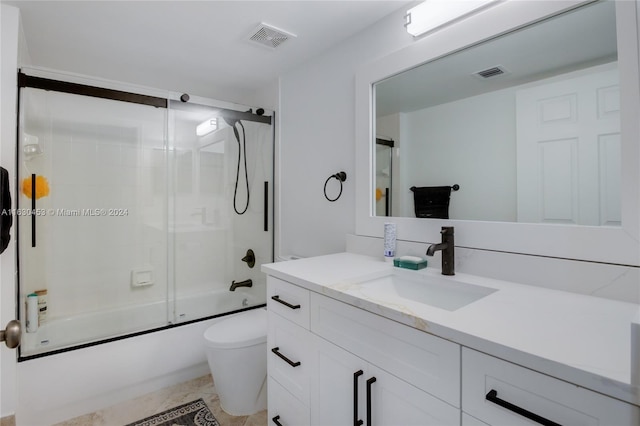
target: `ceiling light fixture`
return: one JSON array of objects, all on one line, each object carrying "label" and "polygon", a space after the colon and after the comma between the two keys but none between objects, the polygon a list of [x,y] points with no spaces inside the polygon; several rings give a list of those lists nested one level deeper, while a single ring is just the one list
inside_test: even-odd
[{"label": "ceiling light fixture", "polygon": [[210,119],[206,120],[198,125],[196,128],[196,135],[199,136],[204,136],[218,129],[218,119],[219,118],[215,117]]},{"label": "ceiling light fixture", "polygon": [[405,26],[408,33],[416,37],[439,28],[454,21],[467,16],[481,9],[492,5],[503,0],[427,0],[422,3],[408,10],[405,16]]}]

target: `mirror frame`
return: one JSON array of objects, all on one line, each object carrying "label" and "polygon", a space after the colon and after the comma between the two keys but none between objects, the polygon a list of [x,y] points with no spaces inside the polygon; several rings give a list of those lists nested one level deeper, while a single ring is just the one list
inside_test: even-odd
[{"label": "mirror frame", "polygon": [[439,242],[441,226],[455,226],[457,247],[477,249],[634,266],[640,266],[640,123],[640,92],[637,20],[640,18],[635,1],[616,1],[616,23],[621,90],[622,212],[622,227],[608,227],[432,219],[374,216],[374,183],[375,127],[373,84],[407,70],[531,24],[593,2],[594,1],[567,0],[563,1],[511,1],[501,2],[459,22],[415,40],[413,44],[364,66],[356,73],[355,99],[356,149],[356,236],[383,237],[384,222],[396,222],[398,240],[421,242]]}]

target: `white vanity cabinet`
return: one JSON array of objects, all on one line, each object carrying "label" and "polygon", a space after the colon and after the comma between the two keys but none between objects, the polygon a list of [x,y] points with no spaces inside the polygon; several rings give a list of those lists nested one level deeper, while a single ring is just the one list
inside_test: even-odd
[{"label": "white vanity cabinet", "polygon": [[429,333],[435,324],[407,312],[407,307],[400,310],[411,322],[400,323],[375,313],[381,306],[355,296],[344,302],[323,295],[324,287],[319,285],[312,291],[269,275],[268,288],[269,331],[268,335],[269,423],[283,426],[302,425],[422,425],[509,426],[543,424],[551,425],[640,426],[640,407],[559,379],[519,365],[517,359],[503,360]]},{"label": "white vanity cabinet", "polygon": [[[269,316],[268,341],[269,406],[269,420],[272,424],[285,426],[302,424],[323,425],[361,424],[366,425],[460,425],[460,346],[376,315],[296,286],[273,277],[268,277]],[[307,311],[307,316],[298,314]]]}]

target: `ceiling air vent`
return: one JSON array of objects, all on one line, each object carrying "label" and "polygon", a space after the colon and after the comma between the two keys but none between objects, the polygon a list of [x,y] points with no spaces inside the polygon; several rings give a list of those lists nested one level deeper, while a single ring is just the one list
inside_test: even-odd
[{"label": "ceiling air vent", "polygon": [[274,49],[289,39],[297,36],[266,24],[261,23],[254,32],[250,39],[253,42],[269,48]]},{"label": "ceiling air vent", "polygon": [[491,78],[496,76],[503,75],[508,73],[504,67],[500,66],[496,66],[480,71],[476,72],[475,75],[482,78]]}]

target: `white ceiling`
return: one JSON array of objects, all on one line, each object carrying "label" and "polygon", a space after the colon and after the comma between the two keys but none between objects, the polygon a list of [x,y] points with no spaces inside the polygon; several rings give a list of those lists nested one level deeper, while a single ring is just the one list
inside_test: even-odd
[{"label": "white ceiling", "polygon": [[[411,2],[397,0],[379,1],[267,1],[11,1],[1,0],[20,9],[26,39],[32,65],[180,92],[232,101],[245,98],[289,70],[323,52]],[[247,41],[261,22],[274,26],[298,36],[287,41],[274,50]]]}]

